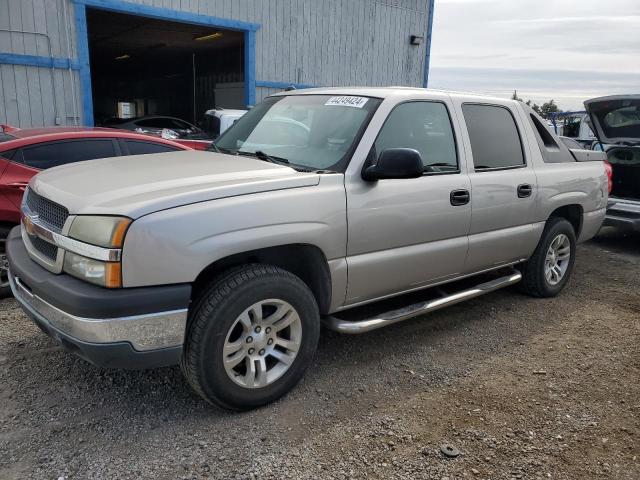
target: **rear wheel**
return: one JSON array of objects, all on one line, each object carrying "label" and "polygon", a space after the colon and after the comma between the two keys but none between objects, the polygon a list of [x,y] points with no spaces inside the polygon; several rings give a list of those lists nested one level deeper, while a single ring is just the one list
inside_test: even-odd
[{"label": "rear wheel", "polygon": [[302,280],[287,271],[267,265],[249,265],[232,270],[218,278],[195,302],[186,337],[181,369],[192,386],[204,399],[221,407],[234,410],[243,410],[257,407],[275,400],[295,386],[310,363],[316,350],[320,327],[319,312],[314,296]]},{"label": "rear wheel", "polygon": [[521,290],[530,295],[537,297],[552,297],[560,293],[568,281],[574,266],[576,247],[576,239],[573,227],[565,218],[555,217],[548,221],[536,250],[532,256],[521,268],[523,280],[520,284]]},{"label": "rear wheel", "polygon": [[0,226],[0,298],[10,297],[12,294],[9,283],[9,279],[8,275],[9,269],[6,253],[6,240],[11,228],[11,227]]}]

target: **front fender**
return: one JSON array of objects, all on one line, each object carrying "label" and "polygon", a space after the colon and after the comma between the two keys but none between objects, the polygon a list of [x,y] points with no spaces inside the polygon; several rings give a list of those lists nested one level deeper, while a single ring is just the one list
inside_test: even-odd
[{"label": "front fender", "polygon": [[319,248],[328,260],[344,258],[346,254],[346,202],[342,175],[325,175],[317,186],[289,189],[239,196],[187,205],[150,214],[134,221],[126,235],[123,251],[123,286],[133,287],[193,282],[201,271],[214,262],[229,256],[266,247],[297,243],[313,245]]}]

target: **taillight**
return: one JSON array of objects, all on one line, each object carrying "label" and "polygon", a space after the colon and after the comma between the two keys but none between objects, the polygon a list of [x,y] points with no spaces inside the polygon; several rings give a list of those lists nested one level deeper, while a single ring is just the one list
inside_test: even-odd
[{"label": "taillight", "polygon": [[610,194],[612,190],[613,184],[613,171],[612,166],[609,162],[605,160],[604,165],[608,180],[608,193]]}]

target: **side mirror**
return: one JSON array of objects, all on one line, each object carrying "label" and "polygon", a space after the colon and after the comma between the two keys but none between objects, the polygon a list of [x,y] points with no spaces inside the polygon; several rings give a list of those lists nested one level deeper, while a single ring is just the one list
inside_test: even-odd
[{"label": "side mirror", "polygon": [[417,178],[423,175],[424,169],[422,159],[420,154],[417,150],[406,148],[393,148],[382,151],[376,163],[365,168],[362,173],[362,178],[367,181],[375,181],[385,179],[396,179]]}]

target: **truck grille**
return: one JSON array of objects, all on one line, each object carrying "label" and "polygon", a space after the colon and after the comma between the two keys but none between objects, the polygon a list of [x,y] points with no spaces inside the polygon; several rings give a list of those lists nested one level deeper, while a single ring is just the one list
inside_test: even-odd
[{"label": "truck grille", "polygon": [[57,246],[48,242],[40,237],[34,236],[29,235],[29,239],[34,248],[42,255],[48,259],[55,262],[57,255]]},{"label": "truck grille", "polygon": [[25,201],[26,205],[33,214],[37,214],[39,222],[43,223],[54,231],[61,232],[65,222],[69,214],[68,210],[64,207],[39,195],[31,189],[28,189]]}]

